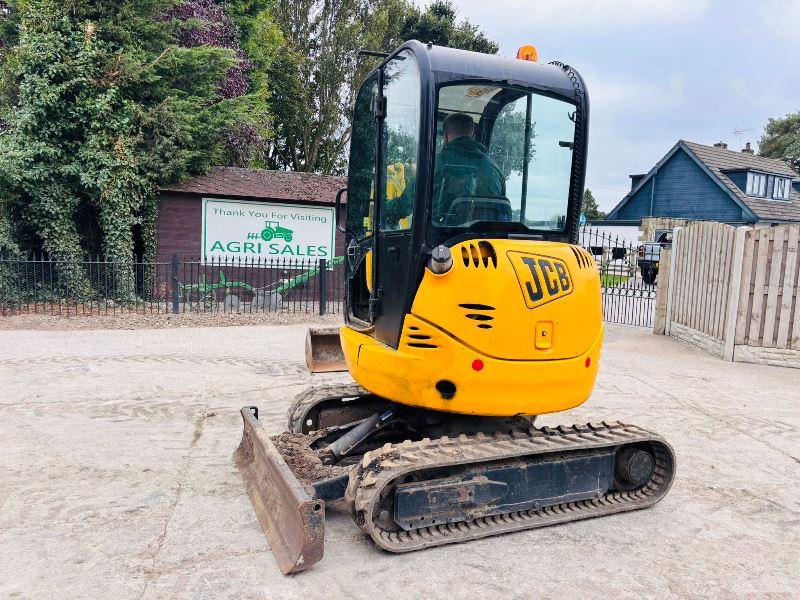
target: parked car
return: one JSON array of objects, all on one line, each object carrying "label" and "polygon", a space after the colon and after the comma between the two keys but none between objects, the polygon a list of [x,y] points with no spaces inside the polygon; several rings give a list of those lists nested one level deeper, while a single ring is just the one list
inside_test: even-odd
[{"label": "parked car", "polygon": [[671,230],[657,230],[655,234],[653,242],[646,242],[637,248],[638,263],[644,283],[649,284],[655,284],[657,277],[659,266],[660,255],[662,248],[670,248],[672,243],[672,236],[673,234]]}]

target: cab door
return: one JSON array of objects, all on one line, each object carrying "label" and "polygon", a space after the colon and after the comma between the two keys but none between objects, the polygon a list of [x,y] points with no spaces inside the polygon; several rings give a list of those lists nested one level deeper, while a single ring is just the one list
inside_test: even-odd
[{"label": "cab door", "polygon": [[354,109],[348,175],[345,238],[345,286],[346,322],[350,327],[360,330],[369,330],[373,327],[375,307],[374,267],[375,231],[375,184],[377,124],[375,109],[378,92],[378,73],[365,80],[357,96]]},{"label": "cab door", "polygon": [[418,64],[412,52],[404,50],[385,64],[379,79],[382,114],[378,114],[379,137],[377,163],[378,199],[373,291],[375,338],[393,348],[398,346],[403,320],[412,303],[415,287],[413,228],[420,130],[420,76]]}]

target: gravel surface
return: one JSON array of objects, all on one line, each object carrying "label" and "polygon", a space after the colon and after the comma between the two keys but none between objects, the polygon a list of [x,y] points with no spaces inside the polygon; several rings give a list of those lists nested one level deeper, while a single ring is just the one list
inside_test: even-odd
[{"label": "gravel surface", "polygon": [[69,330],[133,329],[151,329],[201,327],[216,327],[305,324],[335,325],[343,323],[343,314],[330,314],[323,316],[312,313],[276,313],[263,312],[254,313],[162,314],[131,314],[80,316],[55,316],[36,314],[28,314],[0,317],[0,330],[46,330],[50,331]]},{"label": "gravel surface", "polygon": [[663,501],[649,509],[400,555],[380,551],[362,534],[341,502],[326,505],[325,558],[307,571],[287,578],[280,574],[233,460],[243,430],[239,408],[256,404],[270,436],[286,428],[286,411],[293,397],[309,384],[345,382],[346,374],[308,374],[303,359],[304,325],[274,327],[140,329],[135,331],[2,331],[0,342],[0,598],[355,598],[391,600],[482,598],[798,598],[800,578],[800,370],[722,361],[643,329],[608,325],[598,384],[590,400],[581,407],[537,420],[541,426],[621,419],[659,432],[675,447],[678,465],[674,485]]}]

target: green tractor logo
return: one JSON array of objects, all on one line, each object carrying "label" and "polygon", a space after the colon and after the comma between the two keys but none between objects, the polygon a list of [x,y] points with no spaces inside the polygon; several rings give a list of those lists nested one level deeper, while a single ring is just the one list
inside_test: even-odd
[{"label": "green tractor logo", "polygon": [[265,227],[261,232],[261,238],[265,241],[270,241],[274,239],[282,239],[287,243],[292,241],[293,235],[293,230],[283,227],[281,227],[279,223],[275,221],[265,221]]}]

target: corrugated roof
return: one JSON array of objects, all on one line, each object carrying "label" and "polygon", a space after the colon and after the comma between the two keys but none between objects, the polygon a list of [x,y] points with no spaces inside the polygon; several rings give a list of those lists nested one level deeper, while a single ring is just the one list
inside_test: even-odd
[{"label": "corrugated roof", "polygon": [[735,183],[728,178],[725,172],[747,170],[752,170],[794,178],[798,176],[794,170],[782,161],[716,147],[708,146],[689,141],[681,140],[681,144],[694,154],[725,186],[733,194],[755,214],[759,219],[779,221],[800,221],[800,194],[792,187],[789,200],[771,200],[747,196]]},{"label": "corrugated roof", "polygon": [[163,187],[161,191],[232,197],[333,203],[338,190],[346,185],[346,177],[332,176],[308,173],[228,167],[213,167],[208,173],[188,180],[184,183]]}]

